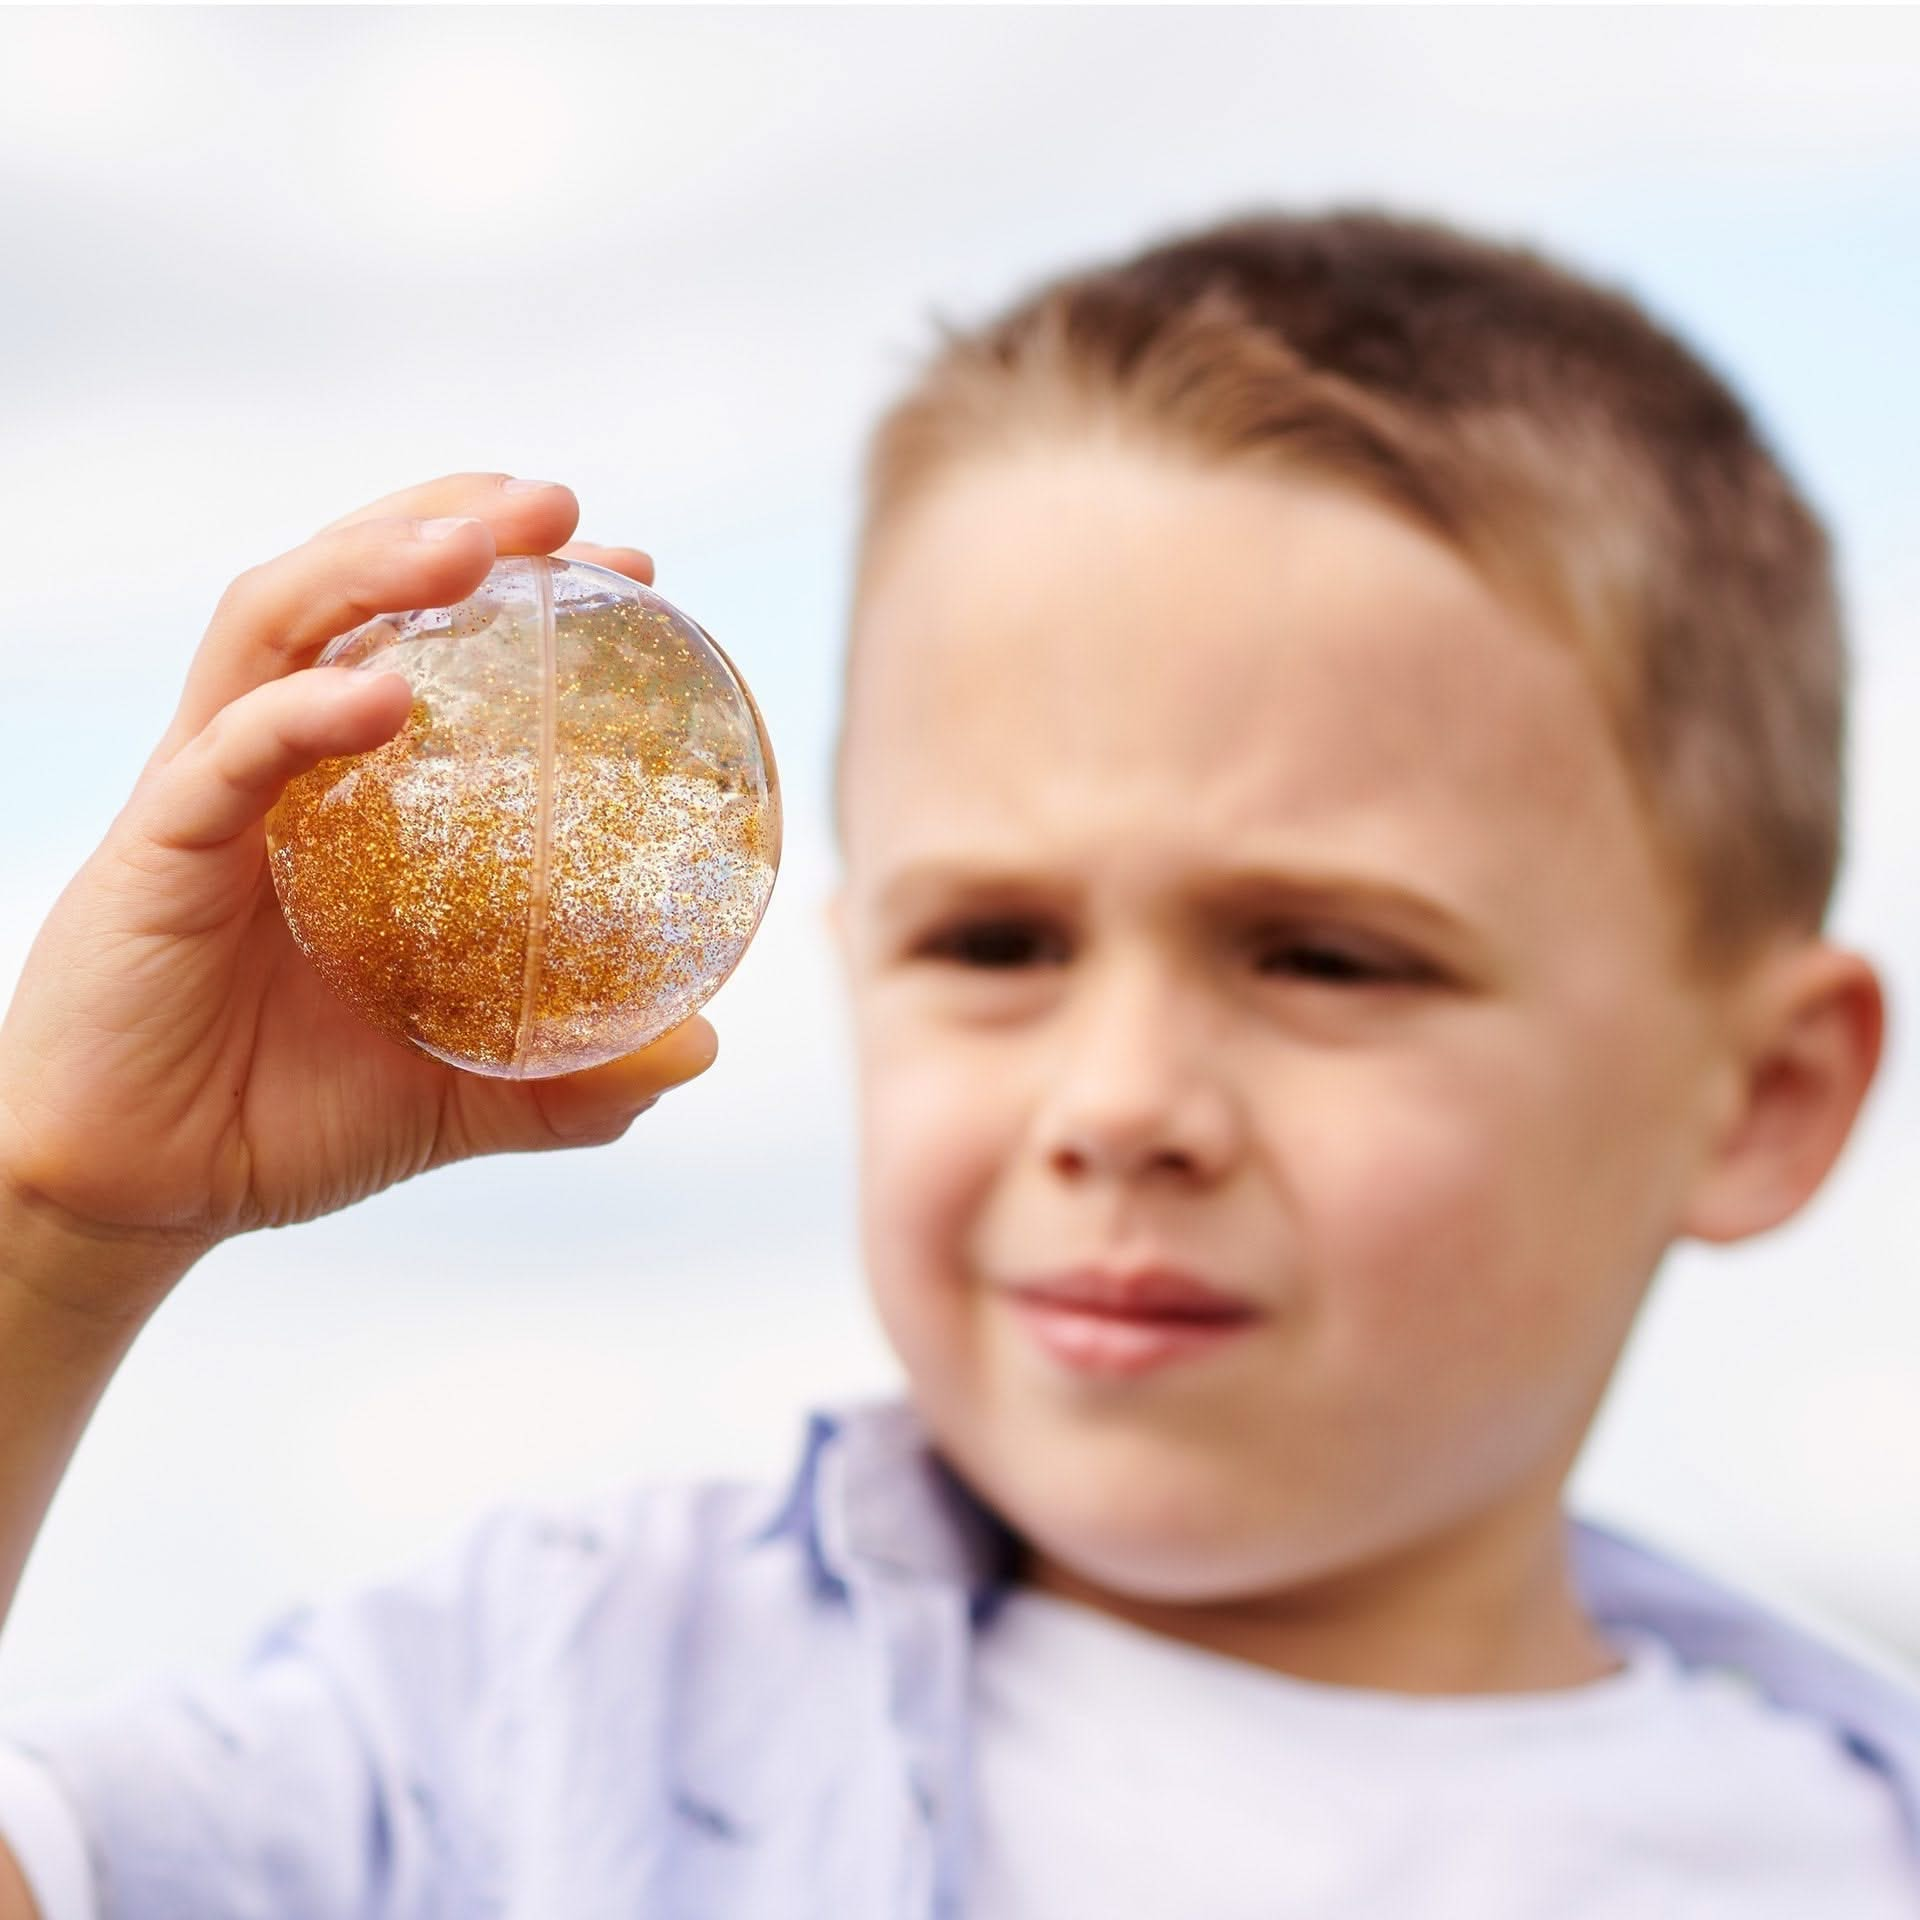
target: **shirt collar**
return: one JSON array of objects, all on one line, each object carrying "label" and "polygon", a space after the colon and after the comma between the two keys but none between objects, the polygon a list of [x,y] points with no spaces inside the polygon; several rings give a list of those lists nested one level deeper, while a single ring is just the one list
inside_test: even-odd
[{"label": "shirt collar", "polygon": [[[1016,1535],[972,1492],[938,1453],[909,1398],[848,1401],[810,1414],[801,1458],[781,1504],[758,1538],[800,1537],[818,1590],[844,1596],[849,1584],[876,1577],[959,1585],[967,1591],[975,1624],[985,1620],[1013,1583],[1023,1549]],[[1594,1522],[1568,1520],[1575,1585],[1596,1622],[1648,1630],[1666,1640],[1686,1665],[1727,1670],[1779,1707],[1814,1715],[1832,1725],[1850,1753],[1890,1777],[1915,1835],[1920,1839],[1920,1691],[1903,1677],[1842,1651],[1744,1595]]]},{"label": "shirt collar", "polygon": [[910,1400],[897,1397],[848,1401],[810,1413],[798,1465],[777,1511],[758,1537],[796,1536],[802,1541],[817,1589],[843,1596],[849,1584],[875,1575],[961,1586],[970,1596],[976,1623],[984,1620],[1011,1583],[1024,1551],[1017,1536],[960,1478],[936,1449]]}]

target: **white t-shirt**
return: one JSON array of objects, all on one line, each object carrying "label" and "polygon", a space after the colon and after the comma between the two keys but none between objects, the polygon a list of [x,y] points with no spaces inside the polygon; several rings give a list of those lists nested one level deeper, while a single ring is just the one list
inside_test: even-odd
[{"label": "white t-shirt", "polygon": [[[1779,1708],[1730,1675],[1685,1667],[1650,1629],[1615,1630],[1628,1669],[1584,1687],[1524,1696],[1421,1698],[1308,1684],[1148,1633],[1089,1609],[1020,1587],[975,1632],[955,1709],[965,1708],[979,1806],[971,1840],[976,1886],[963,1920],[1660,1920],[1920,1920],[1920,1891],[1887,1781],[1844,1747],[1830,1720]],[[671,1715],[632,1740],[653,1634],[686,1660],[685,1616],[642,1581],[629,1607],[595,1573],[612,1538],[542,1525],[511,1538],[552,1565],[538,1580],[514,1557],[488,1581],[378,1589],[345,1611],[311,1648],[275,1635],[272,1656],[235,1681],[68,1723],[53,1744],[86,1805],[38,1761],[0,1745],[0,1819],[49,1920],[96,1920],[89,1851],[128,1888],[117,1917],[494,1911],[501,1885],[518,1886],[514,1912],[665,1914],[650,1877],[616,1885],[623,1862],[674,1842],[641,1755],[672,1734]],[[758,1786],[775,1819],[821,1821],[819,1850],[722,1846],[712,1824],[739,1814],[747,1776],[724,1742],[697,1783],[719,1804],[671,1814],[686,1854],[675,1914],[906,1913],[867,1896],[868,1864],[839,1857],[873,1837],[875,1872],[893,1872],[895,1762],[850,1769],[845,1756],[878,1699],[852,1664],[817,1672],[778,1634],[791,1583],[776,1580],[773,1611],[710,1607],[699,1616],[736,1657],[710,1673],[766,1663],[747,1697],[765,1717],[790,1700],[803,1738]],[[510,1813],[499,1882],[470,1878],[467,1856],[367,1822],[368,1781],[458,1780],[476,1731],[498,1737],[506,1698],[535,1729],[498,1774]],[[810,1798],[821,1776],[879,1783],[868,1818],[830,1831],[833,1796]],[[484,1689],[485,1645],[515,1662],[513,1694]],[[714,1715],[728,1739],[766,1738],[764,1723],[735,1710]],[[939,1642],[922,1639],[902,1656],[930,1677],[946,1670]],[[655,1570],[669,1557],[653,1539],[618,1564]],[[714,1873],[759,1871],[771,1876],[744,1894]],[[388,1862],[411,1859],[410,1895],[394,1895]],[[440,1740],[396,1735],[410,1707]],[[618,1823],[630,1808],[646,1844],[628,1845]],[[469,1624],[487,1595],[492,1640]],[[391,1791],[386,1816],[405,1818],[411,1799]],[[382,1849],[363,1873],[356,1845]]]},{"label": "white t-shirt", "polygon": [[1815,1721],[1775,1709],[1729,1673],[1688,1671],[1656,1637],[1615,1634],[1626,1668],[1585,1686],[1526,1695],[1410,1696],[1308,1683],[1149,1632],[1069,1600],[1018,1588],[979,1635],[974,1670],[978,1856],[968,1920],[1168,1920],[1864,1920],[1917,1920],[1920,1887],[1889,1786]]}]

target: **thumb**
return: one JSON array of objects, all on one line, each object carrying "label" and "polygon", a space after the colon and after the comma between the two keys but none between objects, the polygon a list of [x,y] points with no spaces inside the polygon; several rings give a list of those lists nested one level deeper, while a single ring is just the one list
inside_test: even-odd
[{"label": "thumb", "polygon": [[452,1157],[459,1158],[500,1152],[537,1151],[608,1143],[622,1136],[635,1118],[663,1093],[700,1075],[717,1058],[718,1035],[707,1021],[696,1014],[640,1050],[581,1072],[544,1079],[509,1081],[462,1073],[455,1075]]}]

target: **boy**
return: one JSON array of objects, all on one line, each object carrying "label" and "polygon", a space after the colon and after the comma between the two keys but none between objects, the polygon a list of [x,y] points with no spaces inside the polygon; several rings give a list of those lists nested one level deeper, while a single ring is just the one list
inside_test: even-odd
[{"label": "boy", "polygon": [[[498,1513],[434,1568],[276,1628],[224,1687],[21,1726],[0,1820],[25,1868],[0,1916],[109,1914],[1150,1915],[1915,1915],[1920,1719],[1909,1696],[1714,1586],[1561,1513],[1560,1489],[1664,1248],[1761,1232],[1801,1206],[1837,1157],[1878,1062],[1884,1013],[1873,969],[1819,935],[1837,856],[1841,664],[1824,541],[1730,395],[1635,309],[1536,260],[1414,222],[1241,220],[1055,284],[942,353],[876,436],[855,603],[839,791],[846,872],[835,912],[857,1019],[865,1263],[911,1399],[818,1413],[787,1486],[648,1488],[579,1516]],[[303,1217],[458,1154],[612,1138],[647,1097],[712,1057],[704,1025],[572,1085],[474,1082],[358,1033],[296,962],[263,888],[258,821],[285,778],[398,727],[400,685],[288,670],[352,618],[468,591],[495,551],[550,551],[574,526],[566,493],[461,475],[383,503],[235,583],[129,809],[48,923],[0,1037],[0,1439],[11,1572],[105,1378],[171,1282],[222,1233]]]}]

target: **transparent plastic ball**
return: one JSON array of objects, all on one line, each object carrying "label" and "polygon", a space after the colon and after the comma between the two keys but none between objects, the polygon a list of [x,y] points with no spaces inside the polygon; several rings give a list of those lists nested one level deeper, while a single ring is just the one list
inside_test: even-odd
[{"label": "transparent plastic ball", "polygon": [[364,754],[330,759],[289,784],[266,820],[272,880],[292,935],[329,985],[370,1023],[439,1060],[483,1074],[521,1079],[578,1071],[641,1047],[696,1011],[733,970],[761,920],[778,867],[782,816],[772,750],[749,690],[705,630],[660,595],[609,569],[534,555],[499,559],[475,593],[455,606],[378,617],[329,642],[316,663],[404,675],[415,691],[411,715],[394,739]]}]

